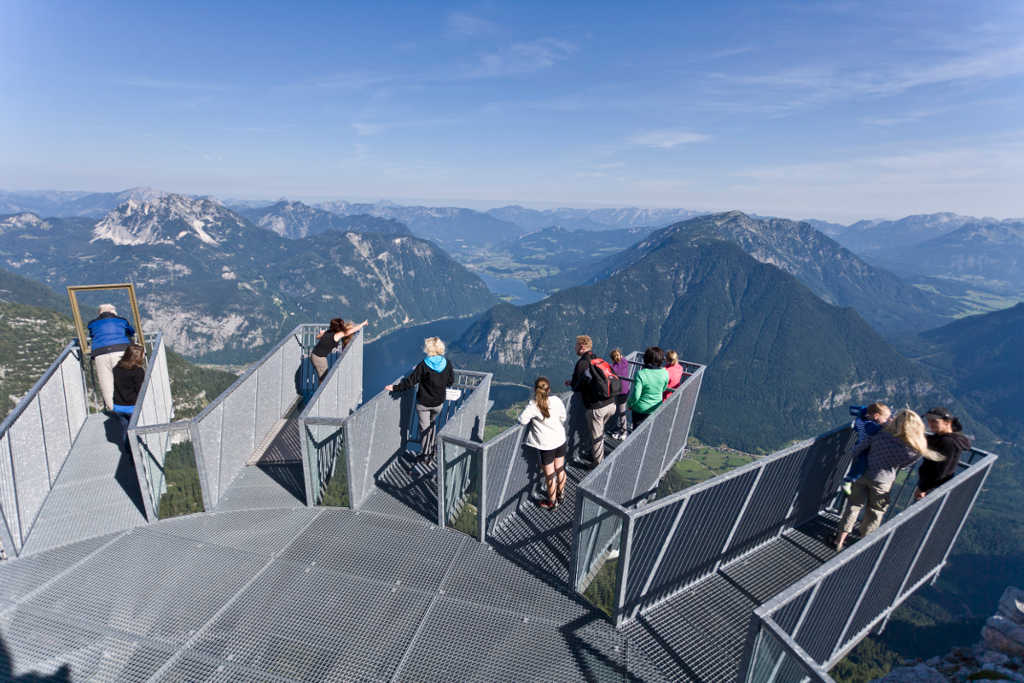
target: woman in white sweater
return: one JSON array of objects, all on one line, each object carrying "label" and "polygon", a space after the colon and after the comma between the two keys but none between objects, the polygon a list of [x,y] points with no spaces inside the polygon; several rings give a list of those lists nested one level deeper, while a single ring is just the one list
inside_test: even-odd
[{"label": "woman in white sweater", "polygon": [[540,456],[549,498],[538,503],[540,507],[553,511],[563,499],[567,476],[565,469],[566,437],[564,424],[566,420],[566,409],[559,397],[550,395],[550,383],[546,377],[537,377],[534,386],[534,397],[519,416],[519,423],[529,426],[525,441],[526,445],[537,450]]}]

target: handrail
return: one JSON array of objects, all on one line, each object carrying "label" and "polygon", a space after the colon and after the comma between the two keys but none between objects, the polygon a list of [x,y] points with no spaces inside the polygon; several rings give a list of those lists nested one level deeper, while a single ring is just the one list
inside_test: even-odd
[{"label": "handrail", "polygon": [[15,407],[0,424],[0,437],[7,432],[41,390],[60,367],[66,357],[78,347],[77,341],[72,339],[62,350],[56,359],[15,406]]},{"label": "handrail", "polygon": [[[137,478],[143,498],[145,517],[151,521],[157,519],[159,512],[159,497],[158,488],[161,494],[165,487],[165,482],[161,477],[158,482],[148,465],[151,461],[156,463],[162,476],[164,470],[163,463],[157,458],[147,444],[139,444],[137,435],[153,433],[153,429],[140,432],[139,421],[144,419],[143,414],[149,406],[153,406],[151,410],[159,412],[158,401],[164,399],[163,409],[166,415],[155,415],[157,419],[173,418],[174,410],[172,401],[167,401],[170,397],[169,378],[166,373],[166,350],[162,334],[157,334],[152,344],[143,383],[137,396],[127,429],[129,450],[133,459]],[[166,387],[166,397],[157,396],[154,391],[163,392],[165,387],[156,383],[161,380]],[[167,445],[166,441],[157,449],[163,452]],[[142,428],[150,426],[143,424]]]},{"label": "handrail", "polygon": [[[30,533],[80,430],[88,415],[87,391],[81,365],[82,354],[75,341],[70,341],[0,425],[0,508],[4,522],[0,528],[0,544],[9,544],[16,555],[20,553]],[[19,434],[28,441],[16,457],[13,441]],[[22,428],[19,424],[24,418],[33,423]]]},{"label": "handrail", "polygon": [[[923,584],[934,580],[943,567],[996,460],[997,455],[973,449],[983,454],[981,459],[885,523],[877,530],[784,589],[752,612],[751,633],[760,625],[768,628],[798,646],[795,654],[818,675],[829,681],[827,671],[846,655],[865,635],[882,622]],[[837,622],[828,630],[815,626],[814,620],[830,610],[832,595],[819,595],[826,579],[846,573],[831,583],[833,592],[840,590],[847,596],[855,596],[855,601],[844,622]],[[888,584],[886,603],[875,613],[871,604],[867,603],[867,614],[863,613],[864,600],[873,593],[875,578],[883,565],[905,573],[899,584]],[[791,633],[774,620],[777,612],[808,595]],[[757,645],[749,642],[741,670],[751,671]],[[908,530],[899,543],[892,542],[904,529]],[[823,612],[814,612],[819,600],[824,601]],[[812,621],[807,638],[802,627]],[[822,654],[815,657],[808,647]],[[888,576],[880,576],[879,581],[888,581]],[[951,504],[955,494],[961,496]]]},{"label": "handrail", "polygon": [[250,365],[235,381],[204,408],[193,420],[198,423],[218,407],[255,372],[281,349],[293,340],[293,335],[298,335],[303,328],[314,326],[309,324],[299,324],[286,335],[256,362]]}]

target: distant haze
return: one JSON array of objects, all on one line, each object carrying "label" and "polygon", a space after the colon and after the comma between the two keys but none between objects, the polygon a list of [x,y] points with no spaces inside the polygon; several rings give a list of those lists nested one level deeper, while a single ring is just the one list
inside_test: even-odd
[{"label": "distant haze", "polygon": [[1005,218],[1024,215],[1024,19],[1024,4],[998,0],[801,3],[641,3],[626,9],[615,3],[538,3],[455,5],[324,4],[298,12],[285,3],[254,3],[241,12],[231,5],[123,4],[112,10],[85,3],[10,1],[0,11],[0,150],[0,188],[106,191],[145,184],[172,192],[234,198],[375,201],[488,209],[496,206],[681,208],[703,212],[737,209],[752,214],[842,222],[940,212]]}]

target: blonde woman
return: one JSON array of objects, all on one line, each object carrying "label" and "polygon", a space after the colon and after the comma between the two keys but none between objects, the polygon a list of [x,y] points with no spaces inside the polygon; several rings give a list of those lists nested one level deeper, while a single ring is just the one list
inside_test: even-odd
[{"label": "blonde woman", "polygon": [[912,465],[920,456],[932,461],[943,461],[944,457],[928,448],[923,420],[913,410],[903,410],[877,433],[858,447],[854,454],[854,459],[863,454],[867,457],[867,469],[852,485],[852,490],[846,502],[835,546],[837,551],[842,549],[848,536],[852,531],[862,508],[867,505],[861,531],[862,538],[873,532],[881,523],[889,504],[889,493],[899,469]]},{"label": "blonde woman", "polygon": [[672,394],[673,390],[677,388],[681,385],[684,375],[684,368],[679,362],[678,351],[672,350],[665,351],[665,367],[669,376],[669,380],[667,389],[663,394],[663,400],[665,400]]},{"label": "blonde woman", "polygon": [[416,407],[420,430],[421,442],[420,461],[429,464],[434,458],[436,451],[435,421],[441,410],[445,399],[446,389],[454,384],[454,373],[451,365],[444,356],[446,348],[444,342],[436,336],[424,339],[424,360],[419,363],[409,375],[396,384],[390,384],[385,387],[389,391],[404,391],[418,385],[419,387],[416,399]]},{"label": "blonde woman", "polygon": [[530,426],[525,441],[526,445],[538,451],[547,487],[548,499],[539,503],[540,507],[553,511],[563,499],[567,476],[565,470],[566,436],[565,432],[566,410],[559,396],[550,396],[550,381],[545,377],[538,377],[535,381],[533,398],[519,416],[519,423]]}]

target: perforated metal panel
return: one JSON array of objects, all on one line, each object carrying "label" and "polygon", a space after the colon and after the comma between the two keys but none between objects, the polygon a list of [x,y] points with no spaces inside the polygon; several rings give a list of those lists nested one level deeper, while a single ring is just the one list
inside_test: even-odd
[{"label": "perforated metal panel", "polygon": [[680,499],[673,503],[657,509],[651,513],[635,518],[629,571],[626,590],[626,604],[628,605],[639,599],[660,555],[661,548],[666,545],[671,545],[675,522],[682,507],[685,503],[685,499]]},{"label": "perforated metal panel", "polygon": [[791,635],[796,626],[801,615],[813,590],[812,588],[808,588],[794,597],[793,596],[787,604],[779,609],[773,616],[773,620],[787,633]]},{"label": "perforated metal panel", "polygon": [[651,585],[650,593],[655,594],[687,584],[713,570],[756,475],[755,471],[749,471],[741,475],[727,479],[716,485],[697,492],[692,496],[670,545]]},{"label": "perforated metal panel", "polygon": [[22,525],[23,535],[27,536],[33,522],[41,507],[50,487],[45,445],[41,428],[42,419],[38,400],[32,399],[8,432],[9,442],[14,464],[14,479],[17,484],[17,496],[18,510]]},{"label": "perforated metal panel", "polygon": [[523,459],[522,446],[525,430],[522,426],[516,425],[504,431],[486,444],[487,454],[487,471],[486,476],[488,533],[492,533],[495,526],[500,525],[505,518],[515,513],[515,505],[509,503],[518,497],[518,491],[528,485],[529,481],[521,481],[518,486],[512,481],[511,473],[516,461]]},{"label": "perforated metal panel", "polygon": [[848,604],[857,598],[850,596],[859,592],[881,552],[882,544],[876,544],[839,568],[823,579],[817,592],[807,611],[804,621],[796,632],[794,639],[811,657],[820,662],[826,661],[839,641],[849,614],[848,610],[835,609],[837,605]]},{"label": "perforated metal panel", "polygon": [[761,463],[764,470],[760,477],[733,536],[726,554],[743,549],[750,545],[756,544],[775,534],[785,526],[785,521],[792,504],[794,496],[794,483],[802,467],[803,459],[801,455],[806,452],[801,450],[798,454],[778,456]]},{"label": "perforated metal panel", "polygon": [[0,437],[0,503],[13,542],[12,552],[20,551],[22,542],[20,513],[16,501],[16,489],[12,456],[10,449],[9,435],[5,432]]},{"label": "perforated metal panel", "polygon": [[968,471],[957,476],[965,479],[946,493],[948,498],[909,576],[905,591],[914,586],[927,574],[941,564],[955,538],[961,523],[969,509],[984,478],[985,472],[980,468],[974,471]]},{"label": "perforated metal panel", "polygon": [[882,614],[896,598],[900,586],[907,577],[910,565],[939,507],[933,504],[928,511],[916,515],[893,532],[893,537],[870,584],[865,587],[864,596],[853,618],[845,636],[847,638],[859,633]]},{"label": "perforated metal panel", "polygon": [[38,400],[42,410],[42,430],[45,447],[45,456],[47,460],[51,487],[69,452],[74,435],[69,433],[69,422],[61,372],[56,372],[52,377],[41,389],[38,395]]}]

